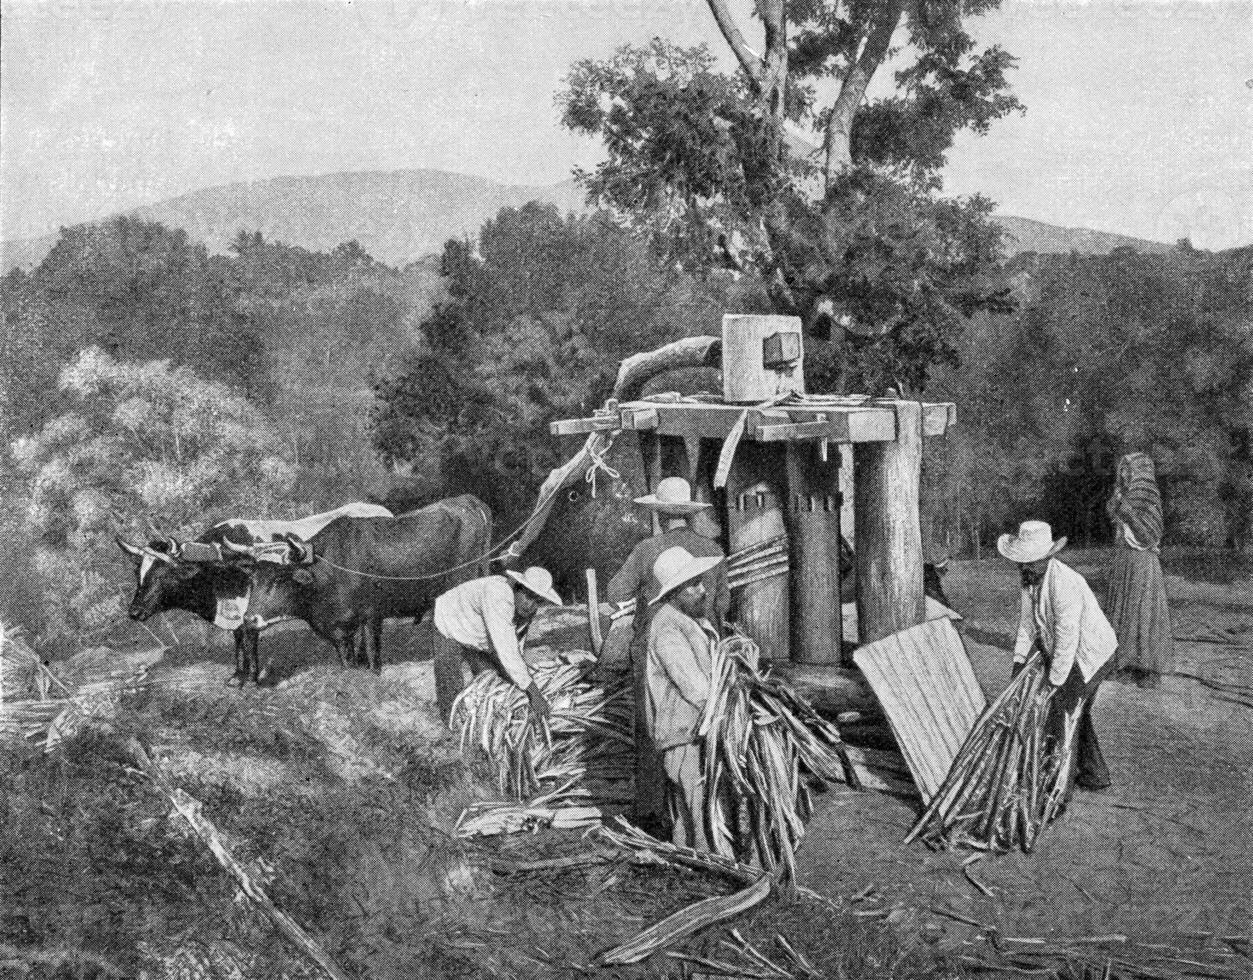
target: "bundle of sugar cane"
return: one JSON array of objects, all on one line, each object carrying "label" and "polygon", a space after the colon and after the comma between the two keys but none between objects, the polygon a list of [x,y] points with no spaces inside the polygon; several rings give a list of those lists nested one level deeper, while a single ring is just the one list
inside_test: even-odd
[{"label": "bundle of sugar cane", "polygon": [[906,838],[908,843],[926,831],[925,840],[945,846],[967,846],[983,849],[1008,850],[1017,846],[1030,853],[1041,830],[1058,815],[1068,792],[1073,773],[1076,735],[1082,704],[1078,704],[1062,719],[1060,741],[1046,735],[1052,706],[1053,689],[1047,682],[1047,668],[1037,652],[1000,696],[983,713],[959,751],[944,782]]},{"label": "bundle of sugar cane", "polygon": [[532,677],[548,701],[552,713],[538,728],[532,717],[527,697],[519,688],[491,671],[482,671],[454,702],[449,724],[460,731],[463,752],[476,745],[496,764],[500,791],[521,802],[549,787],[573,781],[590,790],[598,786],[604,794],[596,798],[620,801],[630,793],[619,784],[634,777],[633,703],[629,686],[608,691],[583,679],[579,667],[558,660],[532,668]]},{"label": "bundle of sugar cane", "polygon": [[471,806],[462,812],[454,829],[454,835],[461,838],[537,831],[544,828],[563,829],[580,829],[600,825],[605,815],[601,807],[590,804],[590,797],[587,791],[575,788],[571,783],[524,803],[509,801],[488,801]]},{"label": "bundle of sugar cane", "polygon": [[812,707],[780,680],[763,676],[757,668],[758,649],[751,639],[737,633],[717,644],[712,655],[711,690],[698,732],[704,744],[706,800],[705,822],[712,848],[723,854],[753,855],[771,873],[779,871],[782,882],[795,880],[794,856],[812,808],[808,790],[800,776],[801,765],[823,780],[843,780],[857,787],[857,776],[836,728],[818,717]]}]

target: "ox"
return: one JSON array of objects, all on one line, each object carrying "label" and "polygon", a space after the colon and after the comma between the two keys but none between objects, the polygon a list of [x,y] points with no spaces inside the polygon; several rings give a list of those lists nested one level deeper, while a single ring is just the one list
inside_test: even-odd
[{"label": "ox", "polygon": [[[420,619],[442,592],[465,581],[486,574],[492,527],[491,511],[475,496],[461,495],[394,518],[340,518],[305,541],[288,540],[283,562],[259,560],[251,568],[251,592],[246,621],[256,631],[282,619],[301,619],[336,648],[341,664],[345,665],[357,631],[362,630],[367,663],[377,672],[382,666],[381,635],[383,619],[401,617]],[[257,549],[235,545],[230,550],[255,554]]]},{"label": "ox", "polygon": [[235,635],[235,672],[227,684],[237,685],[259,680],[258,631],[243,621],[250,590],[249,568],[239,562],[225,559],[221,549],[228,544],[247,545],[284,540],[286,535],[311,536],[339,517],[391,517],[391,512],[380,505],[357,503],[294,521],[230,520],[219,523],[186,544],[167,537],[155,539],[142,547],[117,537],[118,546],[134,561],[137,586],[127,614],[138,622],[168,610],[183,609]]}]

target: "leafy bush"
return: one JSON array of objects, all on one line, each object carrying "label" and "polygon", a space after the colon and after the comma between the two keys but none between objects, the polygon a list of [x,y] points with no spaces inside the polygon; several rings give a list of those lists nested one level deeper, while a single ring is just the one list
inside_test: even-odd
[{"label": "leafy bush", "polygon": [[120,363],[97,349],[88,349],[62,371],[58,384],[69,410],[47,423],[36,436],[15,443],[15,459],[27,493],[27,521],[37,544],[33,559],[46,601],[43,627],[46,636],[85,634],[106,626],[121,610],[114,533],[146,538],[152,532],[192,536],[214,519],[240,514],[263,516],[282,511],[295,472],[289,461],[274,451],[273,440],[259,411],[219,383],[208,382],[166,361],[137,364]]}]

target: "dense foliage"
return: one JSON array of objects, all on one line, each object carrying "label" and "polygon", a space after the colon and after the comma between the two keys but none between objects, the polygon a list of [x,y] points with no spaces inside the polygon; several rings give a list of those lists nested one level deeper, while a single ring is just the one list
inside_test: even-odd
[{"label": "dense foliage", "polygon": [[[687,334],[717,333],[722,312],[772,310],[769,288],[754,272],[701,271],[659,259],[638,231],[606,216],[567,218],[544,206],[503,210],[474,241],[449,241],[438,261],[398,272],[374,262],[352,243],[318,254],[240,234],[229,256],[209,256],[175,231],[123,221],[72,232],[36,271],[5,276],[2,286],[4,437],[9,451],[0,459],[0,531],[10,545],[0,557],[0,614],[42,636],[90,636],[118,611],[128,572],[111,542],[113,532],[191,531],[224,514],[305,513],[369,496],[404,504],[469,490],[489,500],[504,531],[529,511],[539,481],[571,448],[546,432],[550,420],[587,414],[607,396],[621,358]],[[1072,538],[1096,544],[1108,540],[1103,508],[1118,455],[1140,449],[1155,457],[1166,502],[1166,543],[1249,547],[1253,503],[1253,251],[1200,252],[1183,245],[1165,254],[1021,255],[988,282],[1019,307],[1012,314],[967,307],[930,280],[939,259],[915,256],[916,284],[894,262],[872,263],[875,249],[909,238],[889,226],[916,218],[887,206],[871,220],[849,219],[843,252],[832,237],[812,266],[844,281],[879,284],[851,302],[877,303],[888,289],[910,292],[921,308],[951,301],[965,328],[944,337],[953,357],[902,321],[893,331],[902,358],[875,361],[892,378],[908,358],[929,362],[928,397],[957,401],[960,425],[927,447],[923,515],[933,547],[969,553],[1028,516],[1044,516]],[[629,486],[547,534],[579,571],[594,537],[637,534],[619,511],[629,511]],[[811,339],[806,357],[855,388],[872,375],[858,355]],[[943,199],[927,198],[927,221],[957,228],[962,220]],[[881,205],[901,187],[869,194]],[[254,339],[230,347],[233,329]]]},{"label": "dense foliage", "polygon": [[1012,264],[1024,309],[1015,317],[982,318],[966,336],[962,368],[944,373],[934,390],[958,401],[961,423],[947,448],[933,448],[932,494],[946,534],[968,542],[976,532],[985,538],[1029,512],[1042,514],[1065,532],[1095,544],[1107,534],[1103,510],[1119,455],[1143,450],[1155,459],[1165,500],[1168,542],[1249,547],[1253,516],[1253,252],[1247,248],[1216,254],[1191,250],[1185,244],[1167,254],[1145,255],[1122,248],[1107,256],[1023,256]]},{"label": "dense foliage", "polygon": [[213,520],[240,514],[260,516],[285,509],[295,472],[289,463],[274,452],[274,442],[258,409],[219,383],[203,381],[186,368],[171,368],[168,362],[121,363],[92,347],[61,371],[58,386],[69,410],[47,423],[36,436],[15,443],[14,454],[28,493],[25,518],[48,605],[44,615],[45,637],[61,629],[78,636],[109,623],[120,612],[120,576],[109,569],[117,564],[113,535],[121,531],[145,541],[152,532],[192,536]]},{"label": "dense foliage", "polygon": [[642,242],[602,217],[561,217],[553,207],[534,203],[506,210],[484,225],[477,244],[449,240],[441,259],[449,296],[422,324],[424,344],[376,384],[380,405],[375,420],[375,443],[390,461],[420,461],[424,473],[442,472],[451,485],[480,494],[501,514],[513,515],[533,503],[535,489],[551,469],[561,464],[569,447],[546,433],[549,421],[591,413],[610,392],[620,359],[684,336],[719,331],[721,314],[729,307],[761,301],[742,290],[732,301],[727,280],[701,283],[654,260]]},{"label": "dense foliage", "polygon": [[[69,228],[37,269],[11,272],[0,283],[0,433],[7,451],[0,454],[0,529],[11,546],[0,558],[0,614],[47,636],[100,625],[123,587],[107,571],[118,559],[110,531],[199,530],[210,516],[229,512],[252,516],[276,505],[308,512],[386,491],[392,476],[369,447],[370,372],[408,345],[439,284],[421,267],[398,272],[374,261],[352,242],[322,254],[266,241],[257,233],[239,233],[227,256],[212,255],[179,231],[125,217],[92,226]],[[263,456],[285,460],[277,486],[254,465]]]},{"label": "dense foliage", "polygon": [[[723,0],[706,0],[740,68],[734,77],[720,74],[706,48],[683,49],[657,38],[647,47],[624,46],[610,60],[575,63],[558,98],[567,127],[603,139],[608,155],[594,171],[579,174],[592,200],[626,218],[658,248],[694,272],[727,265],[755,272],[767,286],[774,311],[802,317],[811,341],[806,373],[812,390],[922,390],[935,366],[954,363],[964,318],[979,310],[1004,311],[1008,298],[991,277],[1001,256],[999,229],[989,221],[989,201],[941,199],[939,173],[957,131],[985,132],[993,121],[1022,107],[1006,89],[1013,58],[995,46],[979,53],[963,22],[996,6],[996,0],[917,4],[763,0],[754,9],[764,31],[759,55],[745,42]],[[868,81],[890,56],[899,64],[892,97],[867,100]]]}]

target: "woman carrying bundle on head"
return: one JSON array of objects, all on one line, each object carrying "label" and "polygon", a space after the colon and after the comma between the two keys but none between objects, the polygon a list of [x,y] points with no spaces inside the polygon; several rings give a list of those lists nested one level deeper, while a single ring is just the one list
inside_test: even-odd
[{"label": "woman carrying bundle on head", "polygon": [[1163,525],[1161,497],[1155,478],[1154,462],[1147,454],[1137,452],[1123,456],[1119,463],[1114,492],[1106,508],[1115,530],[1115,555],[1109,575],[1106,608],[1118,638],[1117,675],[1144,687],[1157,687],[1161,675],[1173,671],[1173,643],[1169,611],[1159,556]]}]

